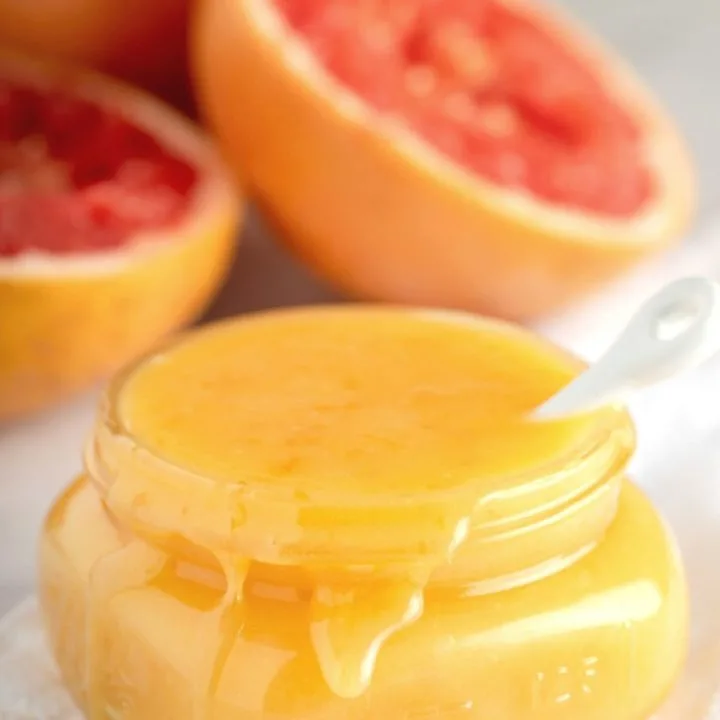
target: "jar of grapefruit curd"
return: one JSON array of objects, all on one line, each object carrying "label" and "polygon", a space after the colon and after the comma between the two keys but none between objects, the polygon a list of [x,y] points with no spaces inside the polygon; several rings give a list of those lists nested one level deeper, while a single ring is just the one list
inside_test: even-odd
[{"label": "jar of grapefruit curd", "polygon": [[57,502],[47,521],[41,545],[41,596],[50,644],[67,685],[88,718],[101,720],[649,720],[674,683],[684,660],[687,624],[686,586],[673,540],[651,503],[623,474],[634,447],[633,426],[624,410],[612,408],[562,420],[531,422],[527,413],[572,379],[580,363],[523,330],[463,315],[359,306],[277,311],[219,324],[187,335],[126,371],[107,391],[86,455],[85,472]]}]

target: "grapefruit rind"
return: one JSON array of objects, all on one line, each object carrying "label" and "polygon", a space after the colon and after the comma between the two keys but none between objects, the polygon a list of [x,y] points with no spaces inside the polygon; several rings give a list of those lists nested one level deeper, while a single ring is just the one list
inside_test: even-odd
[{"label": "grapefruit rind", "polygon": [[[644,156],[658,185],[656,189],[656,202],[629,220],[561,207],[537,200],[528,193],[516,190],[502,189],[452,162],[417,135],[409,131],[400,120],[374,110],[360,97],[333,78],[317,60],[304,43],[267,0],[249,0],[243,5],[267,44],[285,48],[284,57],[287,69],[300,82],[321,96],[332,98],[332,110],[347,123],[378,136],[420,172],[441,179],[449,186],[455,186],[469,202],[487,204],[489,209],[512,218],[531,216],[533,224],[561,234],[576,242],[628,242],[627,229],[629,223],[636,233],[630,239],[638,242],[653,241],[666,220],[668,209],[663,199],[668,193],[666,168],[676,168],[671,186],[683,188],[687,194],[686,203],[691,206],[694,196],[694,177],[685,146],[666,120],[663,112],[632,69],[618,58],[604,51],[594,39],[565,18],[562,24],[554,17],[554,31],[602,75],[606,87],[624,107],[633,109],[634,119],[649,132],[643,133]],[[518,12],[535,17],[540,24],[547,25],[546,16],[535,11],[531,3],[514,0],[503,0],[504,4],[517,7]],[[683,182],[678,182],[678,171]]]}]

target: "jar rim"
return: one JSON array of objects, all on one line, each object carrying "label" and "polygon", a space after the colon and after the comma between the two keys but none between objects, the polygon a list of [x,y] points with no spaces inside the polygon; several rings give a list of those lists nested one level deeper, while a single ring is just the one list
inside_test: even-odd
[{"label": "jar rim", "polygon": [[[460,486],[411,494],[390,493],[371,497],[337,493],[301,497],[263,482],[229,486],[172,463],[114,424],[101,421],[87,447],[85,461],[89,473],[111,511],[135,527],[144,526],[151,533],[182,535],[215,552],[222,548],[268,564],[334,564],[338,557],[359,568],[381,562],[389,568],[420,562],[422,566],[445,563],[470,532],[500,535],[517,522],[527,528],[575,503],[581,502],[595,485],[606,483],[622,474],[634,447],[634,429],[626,411],[614,409],[597,413],[586,434],[549,462],[505,476],[476,478]],[[586,471],[586,481],[579,483],[572,473]],[[366,541],[371,536],[378,542],[373,546]],[[339,530],[337,517],[342,516],[343,528]]]},{"label": "jar rim", "polygon": [[[593,411],[593,423],[577,442],[571,444],[560,454],[547,461],[518,471],[500,475],[481,475],[451,487],[430,488],[408,492],[389,490],[372,494],[330,488],[318,490],[299,491],[272,483],[272,476],[246,476],[237,487],[250,496],[300,504],[331,503],[338,507],[351,506],[392,506],[431,500],[440,501],[470,493],[477,497],[486,497],[493,492],[472,492],[484,486],[496,489],[500,486],[528,487],[538,480],[565,471],[568,465],[590,456],[606,445],[612,434],[617,430],[635,432],[629,413],[623,408],[614,407]],[[122,438],[133,446],[135,451],[151,456],[172,474],[192,475],[200,485],[226,485],[222,481],[209,475],[191,470],[163,456],[161,452],[151,448],[123,425],[113,414],[99,420],[96,430],[103,425],[118,439]]]},{"label": "jar rim", "polygon": [[[307,491],[271,482],[271,477],[245,477],[241,483],[231,484],[177,465],[134,435],[119,416],[117,399],[126,382],[141,366],[158,353],[157,349],[116,376],[104,395],[94,435],[87,446],[85,461],[89,473],[111,509],[135,524],[144,524],[166,533],[189,534],[195,542],[213,548],[229,548],[270,564],[333,563],[340,556],[356,566],[374,563],[379,556],[405,564],[409,558],[432,557],[444,562],[471,530],[489,532],[501,525],[537,522],[539,516],[582,497],[589,486],[574,482],[573,471],[597,463],[588,483],[597,484],[598,478],[615,476],[625,468],[634,447],[634,429],[627,411],[615,406],[590,413],[581,433],[560,452],[541,464],[497,476],[485,474],[449,487],[433,487],[405,493],[395,489],[369,494],[328,487]],[[531,333],[503,322],[469,317],[478,327],[523,336]],[[567,362],[581,366],[580,360],[543,338],[533,338]],[[427,312],[442,319],[466,321],[465,313]],[[362,536],[374,537],[372,548]]]}]

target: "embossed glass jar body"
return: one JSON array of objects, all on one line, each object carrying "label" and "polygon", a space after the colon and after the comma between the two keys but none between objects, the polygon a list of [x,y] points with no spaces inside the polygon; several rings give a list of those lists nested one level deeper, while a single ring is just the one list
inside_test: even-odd
[{"label": "embossed glass jar body", "polygon": [[[623,475],[635,441],[627,415],[614,409],[575,421],[535,427],[508,419],[523,403],[530,407],[577,370],[577,363],[529,335],[493,323],[399,310],[334,309],[287,312],[206,329],[127,371],[110,387],[86,456],[86,472],[58,502],[49,517],[41,545],[41,589],[50,640],[66,682],[89,717],[134,720],[214,718],[241,720],[387,720],[436,717],[445,720],[647,720],[669,691],[684,659],[687,621],[686,585],[671,536],[646,498]],[[467,374],[465,347],[487,359],[497,352],[507,364],[498,378],[486,366],[476,373],[504,386],[486,403],[510,403],[514,412],[484,427],[488,450],[465,452],[477,417],[459,421],[471,384],[458,388],[451,379]],[[390,393],[354,388],[334,404],[351,376],[334,368],[359,363],[371,352],[393,356],[387,376],[368,373]],[[353,351],[323,361],[317,337],[340,336],[340,319]],[[244,408],[228,407],[227,394],[243,404],[243,389],[263,437],[243,425]],[[398,359],[418,357],[422,348],[442,355],[437,366],[405,367]],[[239,381],[221,359],[254,352]],[[167,410],[170,396],[193,409],[180,417]],[[259,377],[270,344],[276,365]],[[273,426],[283,442],[263,446]],[[418,426],[428,430],[409,454]],[[518,387],[527,373],[546,378]],[[313,396],[311,413],[298,397]],[[210,429],[208,412],[223,421]],[[327,363],[314,379],[310,367]],[[303,337],[292,354],[292,337]],[[241,441],[243,455],[230,457]]]}]

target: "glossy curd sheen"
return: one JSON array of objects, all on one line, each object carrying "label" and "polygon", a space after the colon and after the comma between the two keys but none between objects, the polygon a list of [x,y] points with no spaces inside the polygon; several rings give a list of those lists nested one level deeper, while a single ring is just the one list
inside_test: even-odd
[{"label": "glossy curd sheen", "polygon": [[686,589],[673,539],[648,500],[623,475],[634,446],[633,429],[624,411],[608,410],[558,422],[531,422],[526,413],[571,379],[579,363],[524,331],[460,315],[384,308],[333,307],[272,312],[212,326],[183,338],[117,377],[107,393],[86,452],[86,470],[59,499],[48,518],[41,544],[41,593],[50,642],[68,687],[91,720],[601,720],[648,720],[672,686],[684,659],[687,622]]}]

